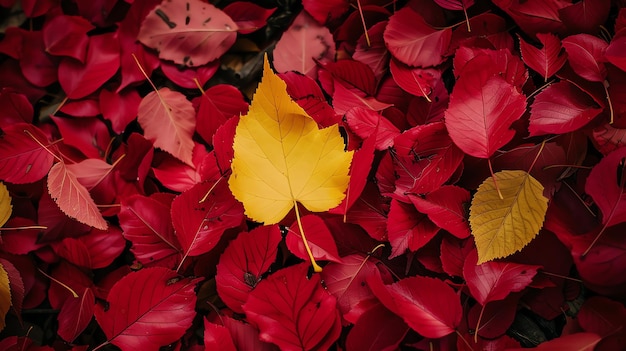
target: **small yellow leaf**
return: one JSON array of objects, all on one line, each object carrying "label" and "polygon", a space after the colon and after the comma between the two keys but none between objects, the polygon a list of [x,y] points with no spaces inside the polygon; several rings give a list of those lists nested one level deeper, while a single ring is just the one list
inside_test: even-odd
[{"label": "small yellow leaf", "polygon": [[11,216],[12,212],[11,198],[8,190],[4,184],[0,182],[0,227],[4,225],[8,220]]},{"label": "small yellow leaf", "polygon": [[471,202],[469,221],[479,255],[478,264],[498,258],[506,257],[522,249],[536,236],[543,224],[549,200],[543,196],[543,186],[527,172],[517,170],[515,171],[501,171],[494,175],[503,198],[500,198],[493,177],[486,179],[479,187]]},{"label": "small yellow leaf", "polygon": [[236,129],[234,141],[234,157],[232,161],[232,174],[229,180],[230,189],[236,198],[243,203],[246,215],[253,220],[267,224],[275,224],[284,218],[297,202],[312,212],[326,211],[340,204],[344,197],[349,180],[348,173],[353,154],[344,150],[345,146],[337,125],[320,130],[314,120],[287,94],[286,85],[271,69],[266,56],[262,80],[253,97],[248,113],[241,117]]},{"label": "small yellow leaf", "polygon": [[9,278],[8,274],[4,268],[2,264],[0,264],[0,331],[3,330],[6,324],[5,317],[9,309],[12,304],[11,298],[11,294],[9,282]]}]

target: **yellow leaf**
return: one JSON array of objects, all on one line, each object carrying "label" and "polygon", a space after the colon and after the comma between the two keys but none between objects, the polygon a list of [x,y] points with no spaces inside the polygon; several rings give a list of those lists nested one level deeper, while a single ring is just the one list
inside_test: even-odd
[{"label": "yellow leaf", "polygon": [[246,215],[253,220],[267,224],[274,224],[283,219],[298,202],[312,212],[326,211],[340,204],[344,197],[349,180],[348,173],[353,153],[344,151],[344,142],[336,125],[320,130],[315,121],[286,93],[286,84],[271,70],[266,56],[265,60],[263,78],[255,93],[248,113],[241,117],[236,129],[234,141],[234,157],[232,161],[232,174],[229,180],[230,189],[236,198],[243,203]]},{"label": "yellow leaf", "polygon": [[543,224],[549,200],[543,196],[543,186],[527,172],[517,170],[515,171],[501,171],[494,175],[502,196],[500,197],[492,177],[485,180],[479,187],[471,202],[469,221],[479,255],[478,264],[498,258],[506,257],[522,249],[536,236]]},{"label": "yellow leaf", "polygon": [[11,216],[12,212],[11,198],[7,188],[3,183],[0,183],[0,227],[4,225],[8,220]]},{"label": "yellow leaf", "polygon": [[0,331],[3,330],[6,324],[5,317],[9,309],[12,304],[11,299],[11,294],[9,282],[9,278],[8,274],[4,268],[2,264],[0,264]]}]

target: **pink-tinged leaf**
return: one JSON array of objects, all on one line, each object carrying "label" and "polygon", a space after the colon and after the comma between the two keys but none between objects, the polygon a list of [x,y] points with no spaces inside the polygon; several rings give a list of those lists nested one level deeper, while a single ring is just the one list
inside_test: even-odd
[{"label": "pink-tinged leaf", "polygon": [[47,137],[40,129],[33,125],[23,123],[19,123],[8,126],[2,128],[3,133],[0,137],[0,179],[12,183],[20,184],[31,183],[41,179],[47,174],[52,164],[54,159],[53,155],[39,144],[48,145]]},{"label": "pink-tinged leaf", "polygon": [[186,89],[197,89],[197,86],[194,80],[197,80],[201,86],[204,86],[209,79],[216,73],[220,65],[218,60],[213,60],[207,64],[195,67],[190,67],[178,65],[170,61],[165,61],[161,62],[160,67],[165,76],[175,84]]},{"label": "pink-tinged leaf", "polygon": [[441,78],[441,73],[437,70],[433,69],[411,68],[400,62],[394,59],[390,63],[390,70],[394,80],[400,87],[409,93],[416,96],[422,97],[431,102],[430,96],[434,86],[438,83]]},{"label": "pink-tinged leaf", "polygon": [[525,41],[519,36],[518,36],[523,62],[542,76],[546,82],[548,78],[552,76],[565,64],[567,57],[563,51],[562,48],[560,39],[555,35],[550,33],[538,33],[536,36],[543,46],[542,48],[538,48]]},{"label": "pink-tinged leaf", "polygon": [[79,16],[74,16],[60,15],[55,17],[51,20],[46,22],[43,29],[43,38],[47,53],[58,56],[66,56],[71,57],[83,63],[86,57],[89,40],[86,33],[95,28],[91,23],[84,18]]},{"label": "pink-tinged leaf", "polygon": [[174,342],[183,336],[185,332],[191,325],[196,313],[194,309],[196,301],[195,286],[203,278],[193,279],[179,277],[176,272],[160,267],[144,269],[128,274],[114,285],[107,297],[108,309],[98,304],[95,308],[96,319],[108,339],[108,342],[123,349],[159,350],[160,347]]},{"label": "pink-tinged leaf", "polygon": [[351,328],[346,339],[346,350],[381,351],[388,351],[397,350],[400,343],[409,331],[409,328],[402,319],[380,304],[376,304],[375,306],[367,310],[357,321],[352,329]]},{"label": "pink-tinged leaf", "polygon": [[595,333],[603,337],[601,350],[622,350],[626,340],[626,309],[622,303],[610,299],[602,296],[594,296],[585,301],[577,315],[577,321],[584,331]]},{"label": "pink-tinged leaf", "polygon": [[598,106],[592,98],[573,84],[567,81],[562,81],[551,85],[539,93],[535,98],[531,106],[530,124],[528,129],[531,136],[550,134],[561,134],[577,130],[581,128],[587,124],[602,112],[603,108]]},{"label": "pink-tinged leaf", "polygon": [[345,115],[345,118],[351,130],[361,138],[366,139],[371,136],[375,136],[375,148],[378,150],[384,150],[393,146],[394,138],[400,134],[399,129],[386,118],[379,113],[375,111],[361,107],[354,107],[347,111]]},{"label": "pink-tinged leaf", "polygon": [[131,251],[139,262],[145,266],[150,265],[158,265],[168,267],[174,267],[182,257],[182,251],[175,235],[171,220],[169,205],[155,199],[138,195],[134,195],[122,201],[119,216],[120,225],[123,230],[124,237],[132,243]]},{"label": "pink-tinged leaf", "polygon": [[384,38],[389,50],[396,59],[412,67],[428,67],[440,64],[444,59],[443,55],[447,50],[451,39],[452,31],[449,27],[442,30],[438,30],[430,26],[420,14],[413,10],[410,6],[406,6],[398,11],[389,18],[389,22],[384,32]]},{"label": "pink-tinged leaf", "polygon": [[450,236],[444,236],[444,237],[441,243],[440,254],[440,258],[443,271],[452,276],[463,277],[463,268],[467,255],[475,249],[473,240],[469,239],[460,240],[460,239]]},{"label": "pink-tinged leaf", "polygon": [[334,60],[335,52],[335,45],[333,37],[328,28],[322,26],[318,23],[307,13],[302,11],[294,20],[290,27],[283,34],[276,46],[273,52],[274,59],[273,63],[277,72],[296,71],[313,78],[317,77],[317,61],[322,63]]},{"label": "pink-tinged leaf", "polygon": [[74,99],[82,98],[96,91],[108,80],[115,74],[120,66],[120,48],[119,41],[115,38],[114,33],[107,33],[90,37],[89,46],[84,64],[72,58],[64,58],[59,65],[59,82],[69,98]]},{"label": "pink-tinged leaf", "polygon": [[470,7],[474,4],[474,0],[435,0],[436,3],[440,6],[446,9],[451,10],[463,10],[463,11]]},{"label": "pink-tinged leaf", "polygon": [[94,307],[95,297],[92,288],[87,288],[75,298],[73,297],[66,299],[61,308],[57,317],[59,325],[57,332],[60,337],[64,340],[71,343],[84,331],[91,321],[94,314]]},{"label": "pink-tinged leaf", "polygon": [[582,0],[569,6],[559,9],[559,14],[561,19],[569,32],[596,34],[600,31],[600,27],[606,22],[611,6],[611,0],[596,0],[592,1],[588,0]]},{"label": "pink-tinged leaf", "polygon": [[606,226],[611,226],[626,221],[626,208],[625,204],[626,196],[624,192],[624,187],[626,183],[626,179],[624,173],[624,163],[626,159],[626,148],[622,147],[612,152],[600,160],[592,169],[585,184],[585,192],[592,197],[595,203],[598,207],[602,215],[602,223]]},{"label": "pink-tinged leaf", "polygon": [[328,22],[332,22],[338,19],[350,9],[350,4],[348,0],[303,0],[302,3],[307,13],[308,13],[317,21],[322,25]]},{"label": "pink-tinged leaf", "polygon": [[110,225],[107,231],[93,229],[88,233],[77,238],[65,238],[57,245],[52,246],[56,253],[70,262],[76,265],[91,269],[96,269],[108,267],[125,249],[126,242],[120,229]]},{"label": "pink-tinged leaf", "polygon": [[607,69],[604,63],[605,59],[604,57],[608,44],[603,40],[597,37],[587,34],[577,34],[566,37],[562,41],[562,45],[565,49],[568,55],[568,61],[575,72],[581,77],[594,82],[603,82],[607,75]]},{"label": "pink-tinged leaf", "polygon": [[395,182],[395,194],[405,197],[407,193],[420,194],[427,193],[439,188],[456,172],[464,157],[463,153],[452,141],[448,135],[445,124],[441,122],[435,122],[425,125],[417,126],[406,131],[395,139],[394,143],[397,154],[394,164],[394,169],[399,178]]},{"label": "pink-tinged leaf", "polygon": [[208,252],[216,246],[225,230],[240,225],[244,219],[243,208],[240,202],[236,201],[229,189],[226,181],[218,181],[218,183],[212,182],[205,182],[198,184],[175,198],[172,203],[171,216],[176,235],[183,249],[184,255],[183,260],[188,256],[197,256]]},{"label": "pink-tinged leaf", "polygon": [[390,258],[394,258],[403,254],[408,250],[412,252],[416,251],[428,243],[438,232],[440,228],[430,221],[426,215],[418,212],[412,204],[404,203],[394,199],[392,200],[387,223],[388,238],[392,247]]},{"label": "pink-tinged leaf", "polygon": [[111,122],[112,128],[115,133],[119,134],[123,133],[128,124],[136,118],[141,98],[137,91],[132,89],[124,90],[120,92],[114,92],[106,89],[101,89],[99,97],[99,107],[104,118],[105,119]]},{"label": "pink-tinged leaf", "polygon": [[[383,21],[375,24],[368,29],[368,37],[363,35],[358,39],[355,51],[352,57],[355,60],[368,65],[378,80],[380,80],[388,70],[388,65],[390,57],[390,54],[385,44],[383,34],[387,24],[387,21]],[[369,45],[366,39],[369,38]]]},{"label": "pink-tinged leaf", "polygon": [[[316,215],[306,215],[301,218],[302,225],[312,253],[313,257],[318,260],[326,260],[336,262],[341,262],[334,238],[322,218]],[[285,240],[288,248],[294,255],[302,259],[306,259],[309,257],[304,245],[300,230],[297,222],[294,222],[290,228]]]},{"label": "pink-tinged leaf", "polygon": [[182,93],[170,90],[169,88],[162,88],[157,91],[151,92],[142,99],[138,109],[138,121],[144,130],[144,135],[148,140],[152,141],[155,146],[167,152],[188,165],[193,166],[192,157],[194,145],[192,138],[195,128],[195,111],[192,104]]},{"label": "pink-tinged leaf", "polygon": [[50,169],[48,174],[47,185],[49,194],[63,212],[69,217],[75,219],[81,223],[91,226],[98,229],[106,230],[107,224],[94,201],[88,191],[78,180],[75,174],[70,171],[63,162],[59,162]]},{"label": "pink-tinged leaf", "polygon": [[470,200],[470,193],[466,189],[451,185],[445,185],[427,194],[423,197],[417,196],[409,196],[409,198],[418,211],[422,213],[427,214],[429,219],[435,224],[461,239],[467,238],[470,234],[470,229],[468,221],[468,208]]},{"label": "pink-tinged leaf", "polygon": [[233,116],[238,116],[245,113],[248,109],[248,104],[244,99],[242,93],[232,85],[218,84],[206,90],[199,99],[193,101],[198,104],[196,131],[209,144],[213,144],[213,136],[218,128]]},{"label": "pink-tinged leaf", "polygon": [[226,14],[221,10],[210,4],[197,0],[177,0],[173,1],[164,1],[147,15],[142,24],[137,39],[145,45],[158,51],[160,58],[173,61],[178,64],[194,67],[203,65],[220,57],[233,45],[236,39],[237,24]]},{"label": "pink-tinged leaf", "polygon": [[69,164],[66,166],[69,171],[74,174],[79,182],[89,190],[91,190],[99,184],[110,174],[113,169],[112,165],[100,159],[89,158],[75,164]]},{"label": "pink-tinged leaf", "polygon": [[606,60],[622,70],[622,71],[626,71],[626,35],[620,35],[622,36],[617,36],[612,39],[608,47],[606,48],[605,55]]},{"label": "pink-tinged leaf", "polygon": [[207,319],[203,319],[204,325],[204,341],[205,351],[216,350],[233,351],[237,351],[237,350],[234,344],[229,330],[224,326],[209,322]]},{"label": "pink-tinged leaf", "polygon": [[21,323],[21,315],[23,306],[23,302],[25,297],[25,289],[24,282],[21,275],[23,274],[17,269],[15,265],[8,260],[0,257],[0,264],[4,269],[7,273],[11,295],[11,307],[16,313]]},{"label": "pink-tinged leaf", "polygon": [[608,123],[606,123],[597,127],[592,131],[592,141],[597,150],[598,149],[604,156],[615,150],[623,146],[626,142],[626,129],[616,128]]},{"label": "pink-tinged leaf", "polygon": [[249,294],[261,280],[263,275],[269,270],[271,264],[275,261],[279,243],[282,239],[279,227],[275,225],[257,227],[248,233],[244,232],[240,233],[237,238],[230,242],[220,259],[217,269],[216,281],[218,293],[225,304],[234,311],[238,313],[244,313],[242,306],[247,300]]},{"label": "pink-tinged leaf", "polygon": [[337,113],[344,114],[352,108],[355,107],[360,107],[376,111],[380,111],[392,106],[392,104],[382,102],[373,97],[367,95],[362,91],[354,87],[348,87],[339,81],[334,79],[333,107]]},{"label": "pink-tinged leaf", "polygon": [[231,17],[238,27],[238,32],[242,34],[249,34],[259,29],[267,24],[267,19],[273,14],[276,9],[275,8],[267,9],[260,6],[252,2],[242,1],[236,1],[224,7],[224,12]]},{"label": "pink-tinged leaf", "polygon": [[472,251],[466,258],[463,270],[463,274],[472,296],[483,306],[489,302],[493,301],[502,300],[507,297],[510,293],[522,291],[531,283],[533,278],[536,274],[539,266],[519,264],[507,262],[498,262],[492,261],[477,265],[478,256],[476,251]]},{"label": "pink-tinged leaf", "polygon": [[421,335],[428,338],[441,338],[454,332],[461,323],[463,312],[459,297],[452,288],[440,280],[434,278],[418,276],[406,278],[386,286],[378,274],[374,274],[367,277],[367,282],[376,297],[390,310],[399,316],[414,330]]},{"label": "pink-tinged leaf", "polygon": [[313,275],[311,279],[306,278],[309,265],[304,263],[282,269],[262,280],[250,294],[243,308],[249,321],[259,327],[261,340],[274,343],[282,349],[305,350],[319,349],[324,350],[330,347],[337,339],[341,331],[340,315],[336,307],[336,298],[324,289],[320,281],[320,275]]},{"label": "pink-tinged leaf", "polygon": [[511,140],[515,134],[514,130],[509,129],[512,123],[520,118],[526,109],[526,98],[512,85],[499,76],[493,76],[487,71],[478,71],[466,72],[457,82],[450,96],[450,104],[445,113],[445,125],[451,138],[457,146],[467,154],[480,158],[488,158],[501,147]]},{"label": "pink-tinged leaf", "polygon": [[545,351],[593,351],[596,344],[602,340],[600,336],[594,333],[577,333],[558,337],[555,339],[541,343],[537,347],[529,349],[530,348],[509,348],[505,351],[526,351],[530,350]]}]

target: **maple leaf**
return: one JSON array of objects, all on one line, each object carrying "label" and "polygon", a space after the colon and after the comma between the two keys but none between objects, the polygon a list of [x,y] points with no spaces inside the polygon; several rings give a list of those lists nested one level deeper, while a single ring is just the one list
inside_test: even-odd
[{"label": "maple leaf", "polygon": [[[487,179],[481,184],[472,200],[469,219],[478,252],[478,264],[495,259],[508,256],[520,250],[534,238],[541,228],[547,209],[548,199],[543,196],[543,186],[527,172],[519,171],[502,171]],[[498,196],[500,191],[502,197]]]}]

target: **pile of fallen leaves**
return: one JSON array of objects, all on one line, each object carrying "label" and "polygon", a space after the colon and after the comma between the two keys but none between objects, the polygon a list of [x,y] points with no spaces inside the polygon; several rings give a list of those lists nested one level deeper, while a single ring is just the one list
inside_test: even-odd
[{"label": "pile of fallen leaves", "polygon": [[613,351],[626,349],[626,195],[626,2],[619,0],[408,0],[203,1],[199,0],[0,0],[0,349],[5,350],[395,350],[517,350],[522,348]]}]

